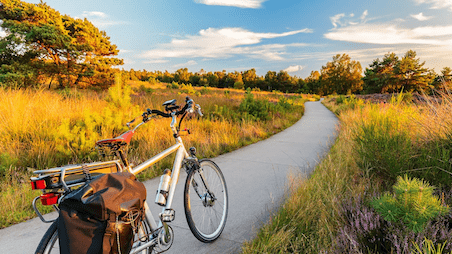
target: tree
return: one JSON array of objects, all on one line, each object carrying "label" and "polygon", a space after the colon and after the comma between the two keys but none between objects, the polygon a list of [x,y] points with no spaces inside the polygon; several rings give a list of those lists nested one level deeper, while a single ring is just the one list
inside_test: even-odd
[{"label": "tree", "polygon": [[266,86],[264,90],[271,91],[277,87],[278,83],[277,79],[277,75],[276,72],[272,71],[268,71],[265,77]]},{"label": "tree", "polygon": [[449,67],[444,67],[442,71],[441,69],[441,75],[437,75],[434,80],[432,84],[436,90],[439,90],[445,92],[451,92],[452,88],[452,69]]},{"label": "tree", "polygon": [[392,93],[401,90],[400,84],[394,72],[395,65],[396,67],[400,61],[397,56],[393,53],[389,53],[384,55],[384,57],[381,62],[377,57],[369,67],[371,68],[366,68],[363,79],[364,83],[364,89],[365,93]]},{"label": "tree", "polygon": [[283,71],[281,70],[277,75],[276,77],[278,86],[274,89],[279,90],[285,92],[295,92],[296,84],[291,76],[285,71]]},{"label": "tree", "polygon": [[305,83],[304,88],[303,87],[305,93],[320,94],[320,86],[321,84],[320,79],[320,75],[319,71],[311,71],[310,76],[309,76],[305,79]]},{"label": "tree", "polygon": [[401,60],[397,64],[394,69],[394,73],[397,77],[400,83],[400,85],[405,91],[410,92],[426,92],[433,88],[429,85],[433,80],[435,76],[434,72],[430,69],[424,68],[425,62],[420,63],[420,59],[416,57],[416,52],[410,49]]},{"label": "tree", "polygon": [[245,88],[249,88],[247,87],[253,88],[257,85],[255,84],[256,78],[256,71],[253,67],[252,69],[245,71],[242,76],[243,82],[245,86]]},{"label": "tree", "polygon": [[[123,63],[121,59],[110,57],[118,54],[117,46],[110,43],[109,38],[104,31],[100,31],[88,20],[75,19],[66,15],[62,15],[44,3],[32,4],[16,0],[1,0],[0,12],[1,26],[7,35],[0,39],[0,56],[1,61],[0,78],[12,72],[24,76],[31,75],[38,80],[45,78],[52,80],[56,78],[60,87],[76,85],[77,86],[112,84],[114,79],[111,67]],[[22,69],[33,70],[31,73]]]},{"label": "tree", "polygon": [[219,79],[217,75],[211,72],[208,72],[206,76],[207,82],[210,85],[208,86],[217,87],[219,86]]},{"label": "tree", "polygon": [[189,73],[187,68],[181,68],[176,71],[174,75],[174,81],[177,82],[187,84],[189,83],[189,79],[191,74]]},{"label": "tree", "polygon": [[357,92],[362,90],[362,84],[361,75],[362,69],[361,64],[357,61],[352,61],[350,57],[346,54],[338,54],[333,57],[333,62],[328,62],[326,66],[322,66],[321,74],[322,86],[321,90],[324,95],[333,94],[349,94]]}]

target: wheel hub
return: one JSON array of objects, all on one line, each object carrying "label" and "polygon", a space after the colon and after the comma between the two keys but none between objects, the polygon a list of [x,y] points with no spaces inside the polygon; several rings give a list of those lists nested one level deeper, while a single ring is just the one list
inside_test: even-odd
[{"label": "wheel hub", "polygon": [[215,198],[213,198],[207,193],[202,196],[202,202],[205,207],[212,207],[215,203]]}]

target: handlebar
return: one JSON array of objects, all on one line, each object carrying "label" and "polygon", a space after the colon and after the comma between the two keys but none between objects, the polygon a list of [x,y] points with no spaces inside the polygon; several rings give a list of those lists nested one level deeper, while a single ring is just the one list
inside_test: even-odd
[{"label": "handlebar", "polygon": [[[200,105],[194,103],[193,99],[187,96],[185,100],[186,103],[182,109],[178,110],[181,107],[173,105],[172,107],[166,107],[167,113],[164,112],[159,110],[153,109],[148,109],[144,112],[143,112],[141,116],[143,120],[143,124],[150,120],[150,116],[155,115],[167,118],[170,118],[174,116],[184,115],[183,118],[186,113],[194,113],[195,109],[199,116],[203,116]],[[126,124],[130,129],[130,125],[135,122],[136,119],[134,119],[129,122]],[[174,102],[175,104],[175,100],[171,101],[168,101],[172,103]]]},{"label": "handlebar", "polygon": [[[186,104],[181,110],[177,111],[173,111],[175,116],[178,116],[187,113],[193,113],[194,111],[194,107],[193,109],[194,102],[191,98],[187,96],[185,102],[186,100]],[[172,113],[165,113],[159,110],[152,109],[147,109],[147,111],[143,113],[143,117],[145,113],[146,114],[149,115],[154,114],[167,118],[172,117]],[[196,106],[198,110],[198,113],[202,111],[200,111],[200,106],[197,104]],[[169,109],[174,109],[181,108],[178,106],[176,106]],[[202,117],[202,112],[201,115]]]}]

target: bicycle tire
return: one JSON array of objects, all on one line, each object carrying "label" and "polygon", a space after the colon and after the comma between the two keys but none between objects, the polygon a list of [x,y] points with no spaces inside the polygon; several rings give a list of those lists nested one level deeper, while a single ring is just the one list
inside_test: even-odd
[{"label": "bicycle tire", "polygon": [[[192,233],[199,241],[207,243],[215,241],[221,234],[226,224],[228,209],[228,198],[226,182],[220,168],[211,160],[204,159],[199,161],[200,169],[190,171],[186,179],[184,191],[184,207],[187,222]],[[200,171],[202,173],[211,193],[213,193],[213,198],[206,189],[206,184],[204,184],[201,178]]]},{"label": "bicycle tire", "polygon": [[51,225],[47,230],[43,237],[42,238],[36,250],[35,254],[44,254],[55,253],[59,253],[59,248],[58,248],[54,246],[58,239],[57,226],[57,221],[56,221],[51,224]]}]

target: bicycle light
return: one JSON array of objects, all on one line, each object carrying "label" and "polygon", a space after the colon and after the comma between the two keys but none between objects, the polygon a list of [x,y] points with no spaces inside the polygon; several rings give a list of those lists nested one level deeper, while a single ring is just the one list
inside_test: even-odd
[{"label": "bicycle light", "polygon": [[45,205],[52,205],[57,204],[59,196],[61,196],[57,193],[44,193],[46,194],[41,194],[40,199],[42,204]]},{"label": "bicycle light", "polygon": [[39,189],[45,189],[47,185],[45,180],[44,179],[40,179],[42,180],[31,181],[32,190]]}]

